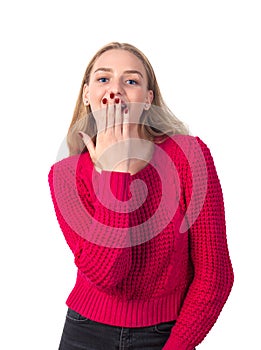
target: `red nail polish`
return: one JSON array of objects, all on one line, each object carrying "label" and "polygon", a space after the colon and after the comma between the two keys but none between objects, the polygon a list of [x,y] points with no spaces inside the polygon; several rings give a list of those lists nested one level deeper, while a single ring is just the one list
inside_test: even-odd
[{"label": "red nail polish", "polygon": [[128,109],[127,107],[124,111],[125,115],[126,114],[128,113]]},{"label": "red nail polish", "polygon": [[83,136],[81,132],[78,132],[79,135],[82,139],[83,137]]},{"label": "red nail polish", "polygon": [[118,104],[119,104],[120,100],[119,98],[115,98],[115,103]]},{"label": "red nail polish", "polygon": [[110,93],[110,98],[113,99],[115,95],[114,93]]},{"label": "red nail polish", "polygon": [[103,104],[106,104],[108,102],[107,98],[103,98],[102,101]]}]

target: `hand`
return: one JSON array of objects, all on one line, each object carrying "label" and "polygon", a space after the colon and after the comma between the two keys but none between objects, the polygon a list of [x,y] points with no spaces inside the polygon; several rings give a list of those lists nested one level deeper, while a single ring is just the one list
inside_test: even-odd
[{"label": "hand", "polygon": [[97,127],[96,146],[88,135],[83,132],[79,132],[89,152],[94,165],[98,167],[102,170],[124,172],[128,172],[130,160],[129,158],[130,150],[129,125],[129,111],[127,107],[121,103],[120,98],[110,99],[103,98],[103,107],[100,110],[93,113],[96,121]]}]

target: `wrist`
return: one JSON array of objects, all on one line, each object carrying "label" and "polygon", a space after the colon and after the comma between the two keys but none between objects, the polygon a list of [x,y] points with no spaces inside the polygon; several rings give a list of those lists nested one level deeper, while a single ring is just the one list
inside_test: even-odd
[{"label": "wrist", "polygon": [[103,171],[116,172],[127,173],[131,172],[129,170],[129,161],[125,161],[120,163],[115,166],[107,165],[109,166],[103,165],[98,165],[94,167],[97,167],[100,172]]}]

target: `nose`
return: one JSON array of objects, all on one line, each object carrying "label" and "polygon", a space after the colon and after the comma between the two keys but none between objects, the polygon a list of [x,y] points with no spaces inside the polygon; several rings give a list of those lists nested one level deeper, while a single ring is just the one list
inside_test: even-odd
[{"label": "nose", "polygon": [[120,79],[114,79],[111,83],[109,88],[109,92],[114,94],[115,95],[123,95],[123,89],[124,91],[122,83]]}]

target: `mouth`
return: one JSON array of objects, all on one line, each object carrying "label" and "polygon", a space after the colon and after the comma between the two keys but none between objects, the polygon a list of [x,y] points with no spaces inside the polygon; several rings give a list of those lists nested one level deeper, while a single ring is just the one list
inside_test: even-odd
[{"label": "mouth", "polygon": [[121,103],[121,110],[123,111],[127,108],[128,108],[127,104],[123,101]]}]

